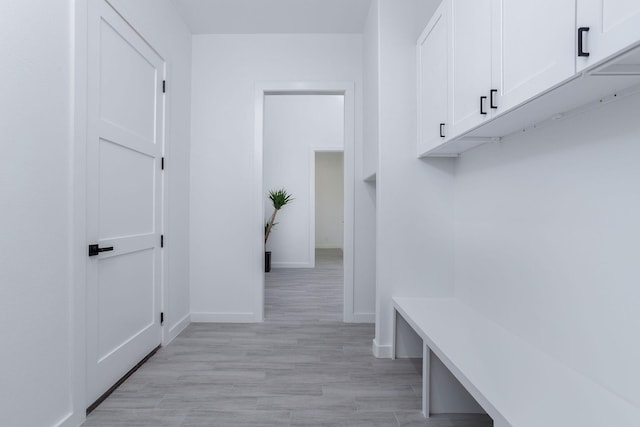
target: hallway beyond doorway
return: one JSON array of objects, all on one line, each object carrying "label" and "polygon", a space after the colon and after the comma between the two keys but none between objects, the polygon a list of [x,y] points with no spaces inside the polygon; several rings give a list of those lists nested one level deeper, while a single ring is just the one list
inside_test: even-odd
[{"label": "hallway beyond doorway", "polygon": [[274,269],[265,275],[265,322],[300,321],[326,321],[343,322],[343,255],[341,249],[316,249],[316,261],[314,269]]}]

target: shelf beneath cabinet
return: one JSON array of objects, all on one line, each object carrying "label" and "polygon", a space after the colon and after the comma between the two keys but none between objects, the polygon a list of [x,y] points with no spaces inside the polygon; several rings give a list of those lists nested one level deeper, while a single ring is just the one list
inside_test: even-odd
[{"label": "shelf beneath cabinet", "polygon": [[498,142],[512,135],[541,126],[548,122],[561,119],[583,110],[594,107],[604,102],[611,101],[619,97],[640,91],[640,48],[628,52],[582,73],[576,75],[554,87],[470,130],[461,135],[442,144],[427,152],[422,156],[433,157],[455,157],[471,149],[489,142]]}]

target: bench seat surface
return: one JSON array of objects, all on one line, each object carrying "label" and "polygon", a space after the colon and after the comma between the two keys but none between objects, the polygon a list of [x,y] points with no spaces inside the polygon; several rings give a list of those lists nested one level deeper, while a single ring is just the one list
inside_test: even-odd
[{"label": "bench seat surface", "polygon": [[593,381],[571,369],[454,298],[427,298],[397,297],[392,299],[395,308],[422,338],[431,349],[494,420],[501,418],[514,427],[573,426],[597,426],[640,427],[640,410]]}]

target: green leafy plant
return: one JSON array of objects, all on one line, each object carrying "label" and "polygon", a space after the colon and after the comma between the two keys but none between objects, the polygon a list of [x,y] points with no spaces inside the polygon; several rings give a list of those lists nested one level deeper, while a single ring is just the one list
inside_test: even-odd
[{"label": "green leafy plant", "polygon": [[269,220],[265,224],[265,246],[272,230],[276,223],[274,222],[278,211],[287,204],[293,201],[294,199],[291,194],[288,194],[284,188],[276,190],[271,190],[268,192],[268,196],[272,203],[274,210]]}]

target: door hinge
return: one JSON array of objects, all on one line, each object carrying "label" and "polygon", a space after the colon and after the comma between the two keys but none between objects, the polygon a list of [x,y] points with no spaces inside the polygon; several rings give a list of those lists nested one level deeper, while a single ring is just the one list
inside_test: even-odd
[{"label": "door hinge", "polygon": [[163,80],[162,85],[162,92],[165,93],[166,93],[166,80]]},{"label": "door hinge", "polygon": [[164,246],[164,235],[161,235],[161,248],[165,247]]},{"label": "door hinge", "polygon": [[165,168],[165,159],[163,156],[161,159],[161,170],[164,170]]},{"label": "door hinge", "polygon": [[160,325],[162,326],[164,323],[164,314],[162,311],[160,314]]}]

